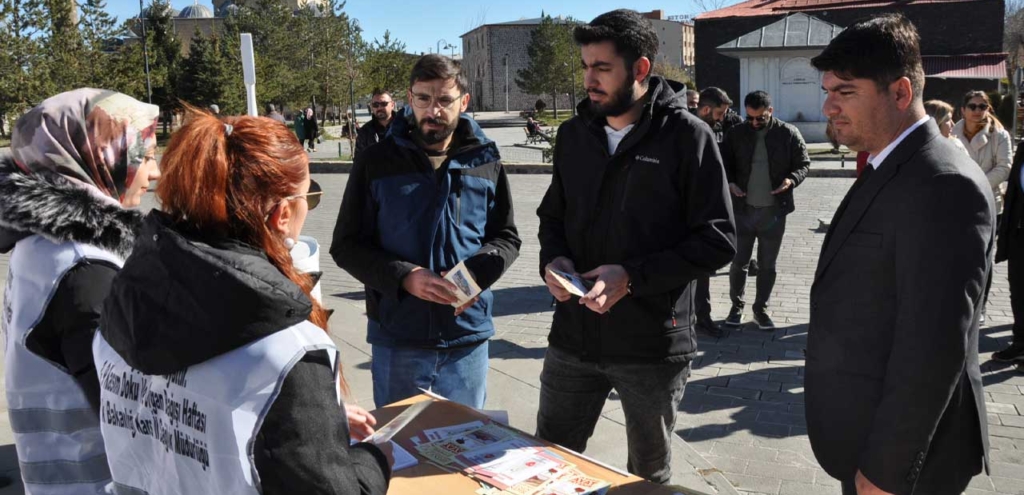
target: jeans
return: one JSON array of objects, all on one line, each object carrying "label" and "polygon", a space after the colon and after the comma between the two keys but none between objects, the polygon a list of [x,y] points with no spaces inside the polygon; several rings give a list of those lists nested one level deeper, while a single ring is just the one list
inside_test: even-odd
[{"label": "jeans", "polygon": [[422,393],[419,389],[429,390],[456,402],[479,409],[483,409],[486,398],[486,380],[488,368],[488,340],[478,344],[450,349],[393,348],[372,344],[371,372],[375,407],[380,408]]},{"label": "jeans", "polygon": [[584,451],[593,432],[609,393],[613,388],[618,392],[625,415],[628,449],[627,468],[629,472],[657,483],[668,483],[671,478],[671,445],[678,408],[689,372],[689,362],[671,363],[664,362],[642,363],[602,363],[584,362],[570,352],[548,346],[540,378],[541,388],[537,424],[537,436],[579,452]]},{"label": "jeans", "polygon": [[737,251],[730,268],[730,296],[733,306],[742,309],[745,305],[744,298],[748,267],[752,256],[755,239],[757,243],[757,256],[759,268],[756,278],[756,293],[753,308],[756,313],[765,311],[777,277],[776,263],[781,247],[786,225],[786,217],[777,206],[758,208],[745,205],[735,212],[737,236]]}]

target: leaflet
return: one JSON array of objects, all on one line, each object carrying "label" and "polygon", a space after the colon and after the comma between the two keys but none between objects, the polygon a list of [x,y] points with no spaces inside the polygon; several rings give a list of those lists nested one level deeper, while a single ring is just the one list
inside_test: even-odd
[{"label": "leaflet", "polygon": [[447,272],[444,278],[456,286],[458,290],[456,294],[458,301],[451,305],[457,308],[461,307],[480,294],[482,290],[476,283],[472,275],[465,266],[465,262],[463,261]]},{"label": "leaflet", "polygon": [[592,283],[573,274],[553,269],[548,269],[548,271],[561,286],[570,293],[579,297],[586,295],[590,290]]}]

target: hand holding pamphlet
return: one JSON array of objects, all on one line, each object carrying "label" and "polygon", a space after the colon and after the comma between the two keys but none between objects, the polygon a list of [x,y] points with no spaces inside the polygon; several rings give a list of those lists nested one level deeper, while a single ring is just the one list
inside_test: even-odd
[{"label": "hand holding pamphlet", "polygon": [[482,290],[476,283],[472,275],[465,266],[465,261],[461,262],[445,274],[444,279],[454,284],[457,288],[456,296],[459,300],[451,306],[458,308],[465,305],[480,294]]},{"label": "hand holding pamphlet", "polygon": [[583,279],[576,275],[555,269],[548,269],[548,271],[563,288],[570,293],[579,297],[582,297],[592,289],[593,283],[587,280]]}]

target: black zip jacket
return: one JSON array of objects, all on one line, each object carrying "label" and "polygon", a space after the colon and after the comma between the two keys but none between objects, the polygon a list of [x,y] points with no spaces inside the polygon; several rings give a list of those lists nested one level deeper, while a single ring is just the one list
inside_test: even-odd
[{"label": "black zip jacket", "polygon": [[693,302],[696,278],[707,276],[731,261],[735,253],[735,225],[719,151],[711,129],[686,109],[685,86],[653,76],[641,118],[620,143],[615,155],[609,155],[604,119],[594,116],[587,99],[578,106],[578,116],[560,125],[554,156],[552,182],[538,209],[541,277],[547,264],[560,255],[572,259],[579,274],[607,264],[621,264],[630,276],[633,294],[621,300],[602,316],[579,305],[576,299],[557,305],[549,343],[591,361],[649,362],[691,360],[696,351]]},{"label": "black zip jacket", "polygon": [[[379,126],[376,120],[371,117],[370,121],[358,129],[357,133],[353,159],[357,159],[367,148],[381,141],[383,141],[390,126],[383,127]],[[392,123],[397,116],[397,112],[392,112]]]},{"label": "black zip jacket", "polygon": [[[810,163],[806,145],[797,128],[772,116],[766,125],[768,130],[765,139],[769,163],[769,173],[773,190],[781,186],[786,178],[793,180],[793,186],[786,191],[777,195],[776,200],[783,213],[788,214],[795,210],[793,190],[803,182],[807,175]],[[747,123],[730,128],[726,134],[722,148],[723,160],[728,181],[737,185],[740,189],[745,191],[751,174],[751,168],[756,140],[755,130]],[[733,197],[734,207],[739,208],[746,204],[744,198]]]},{"label": "black zip jacket", "polygon": [[[112,348],[131,366],[149,375],[171,374],[220,355],[308,319],[312,306],[308,297],[269,262],[264,252],[230,239],[206,237],[178,230],[164,213],[154,210],[146,216],[133,252],[114,281],[102,311],[100,331]],[[288,373],[255,438],[251,452],[264,495],[319,494],[327,495],[386,494],[391,471],[385,455],[375,446],[363,443],[351,446],[345,409],[337,404],[334,375],[325,350],[307,353]]]}]

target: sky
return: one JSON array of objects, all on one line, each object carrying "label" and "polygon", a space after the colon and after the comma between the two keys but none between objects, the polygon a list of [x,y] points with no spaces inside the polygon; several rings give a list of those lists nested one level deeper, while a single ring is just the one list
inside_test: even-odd
[{"label": "sky", "polygon": [[[351,17],[359,20],[365,40],[380,39],[388,29],[392,37],[405,43],[407,52],[418,53],[436,50],[439,40],[442,47],[447,43],[456,45],[455,54],[461,53],[461,35],[480,24],[505,22],[526,18],[537,18],[543,12],[553,16],[564,15],[587,21],[604,12],[625,7],[643,12],[659,9],[665,10],[665,16],[694,14],[698,11],[692,0],[632,0],[628,2],[608,0],[518,0],[514,1],[462,0],[437,1],[415,0],[382,1],[376,0],[349,0],[344,9]],[[139,8],[138,0],[107,0],[107,10],[121,20],[137,15]],[[194,0],[171,0],[173,7],[179,9],[192,4]],[[200,4],[212,8],[211,0],[198,0]],[[443,49],[445,53],[451,53],[451,49]],[[147,5],[151,0],[143,0]]]}]

